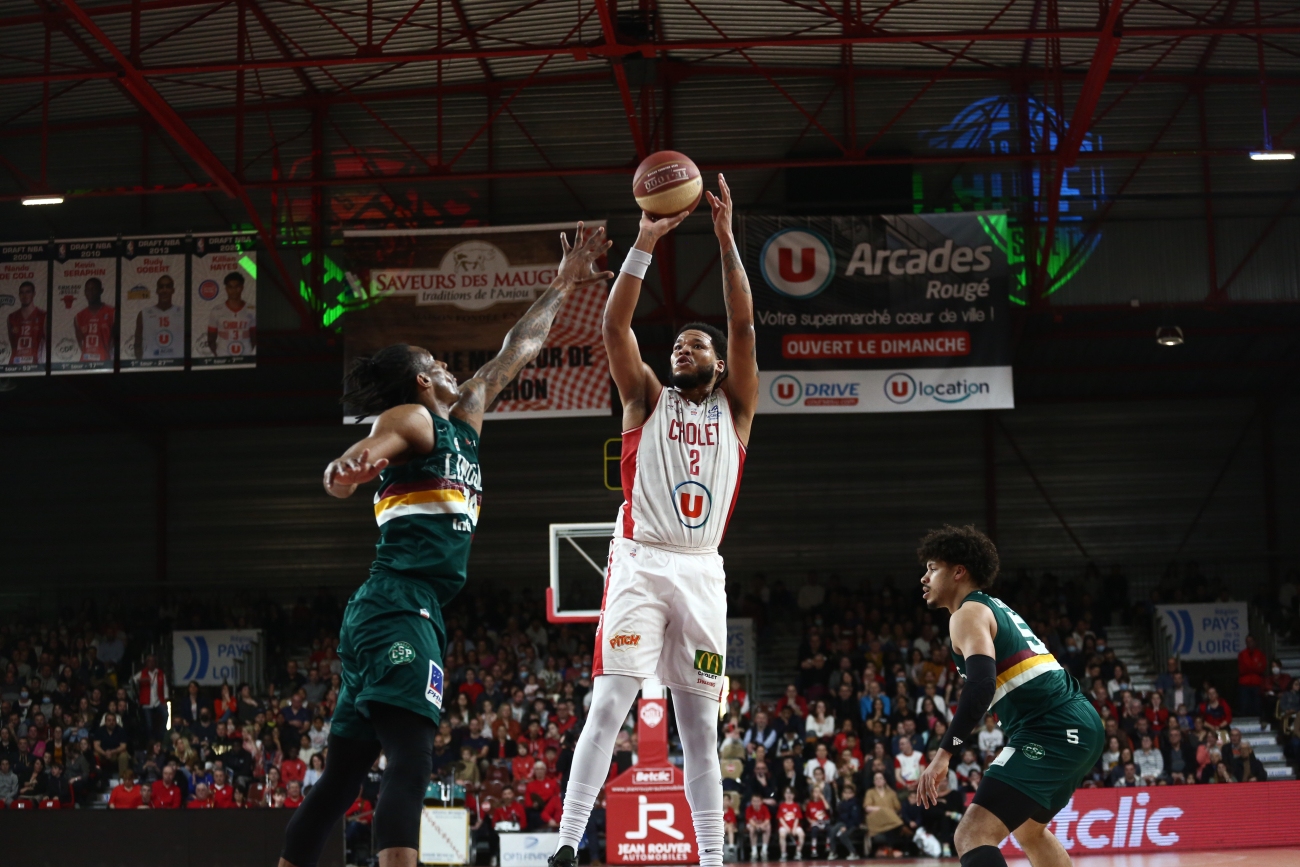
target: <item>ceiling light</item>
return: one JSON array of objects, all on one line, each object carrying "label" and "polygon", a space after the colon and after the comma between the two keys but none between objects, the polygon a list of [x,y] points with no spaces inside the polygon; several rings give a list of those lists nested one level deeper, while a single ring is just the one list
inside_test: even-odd
[{"label": "ceiling light", "polygon": [[1254,151],[1250,152],[1250,158],[1255,161],[1287,161],[1296,159],[1296,151],[1291,151],[1265,150],[1263,151]]},{"label": "ceiling light", "polygon": [[27,196],[22,199],[22,204],[27,206],[46,205],[55,205],[64,203],[64,197],[60,195],[39,195],[35,196]]},{"label": "ceiling light", "polygon": [[1156,340],[1159,345],[1169,347],[1179,346],[1184,344],[1184,335],[1182,329],[1176,326],[1162,326],[1157,329]]}]

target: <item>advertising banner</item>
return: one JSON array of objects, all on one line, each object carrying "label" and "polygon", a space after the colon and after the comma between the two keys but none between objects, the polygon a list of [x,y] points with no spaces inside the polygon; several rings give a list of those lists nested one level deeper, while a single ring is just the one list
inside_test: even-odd
[{"label": "advertising banner", "polygon": [[748,216],[741,219],[741,241],[753,291],[761,375],[759,413],[896,412],[1014,407],[1011,361],[1008,270],[1006,252],[997,239],[1006,237],[1004,212],[860,217],[804,217]]},{"label": "advertising banner", "polygon": [[116,239],[56,241],[53,274],[51,342],[52,352],[51,373],[108,373],[113,371],[116,344],[118,282],[117,278],[118,252]]},{"label": "advertising banner", "polygon": [[559,847],[559,834],[554,832],[542,833],[514,833],[504,832],[499,834],[500,848],[500,867],[547,867],[548,859]]},{"label": "advertising banner", "polygon": [[[460,865],[469,863],[470,845],[469,812],[463,808],[449,808],[425,807],[422,812],[419,835],[419,863],[424,864],[449,864]],[[501,834],[502,838],[509,835]],[[505,845],[503,841],[503,856]]]},{"label": "advertising banner", "polygon": [[260,630],[188,630],[173,632],[172,680],[174,685],[186,685],[192,680],[203,686],[218,686],[225,682],[235,685],[244,678],[240,664],[253,645],[261,640]]},{"label": "advertising banner", "polygon": [[45,375],[48,357],[49,265],[48,244],[39,242],[0,245],[0,313],[5,319],[5,328],[0,334],[0,375],[7,377]]},{"label": "advertising banner", "polygon": [[[575,230],[573,223],[436,230],[369,230],[344,233],[352,269],[346,277],[361,302],[345,315],[345,364],[392,344],[403,343],[424,347],[446,364],[459,381],[464,381],[497,353],[508,330],[549,285],[561,258],[558,232]],[[486,418],[532,418],[610,414],[612,398],[600,325],[608,286],[599,282],[573,291],[558,313],[545,347],[501,396]],[[592,222],[586,228],[602,227],[603,222]],[[354,412],[344,420],[359,420]]]},{"label": "advertising banner", "polygon": [[1212,660],[1235,659],[1240,651],[1245,648],[1245,640],[1249,627],[1247,602],[1223,602],[1216,603],[1156,606],[1157,611],[1171,638],[1170,652],[1184,660]]},{"label": "advertising banner", "polygon": [[[1114,788],[1080,789],[1048,827],[1072,857],[1093,854],[1114,855],[1132,853],[1231,850],[1300,845],[1300,823],[1283,817],[1300,815],[1300,780],[1229,786],[1165,786],[1141,788]],[[1012,836],[1001,844],[1008,856],[1020,856],[1019,845]]]},{"label": "advertising banner", "polygon": [[256,365],[256,302],[257,276],[256,253],[251,248],[255,237],[250,235],[220,235],[194,237],[190,263],[192,284],[190,340],[192,369],[252,367]]},{"label": "advertising banner", "polygon": [[119,353],[121,371],[162,370],[183,370],[185,361],[186,242],[182,237],[126,238],[122,245],[121,268],[122,297]]},{"label": "advertising banner", "polygon": [[757,649],[754,642],[753,620],[749,618],[727,618],[727,643],[725,664],[727,675],[747,675],[756,674],[756,655]]}]

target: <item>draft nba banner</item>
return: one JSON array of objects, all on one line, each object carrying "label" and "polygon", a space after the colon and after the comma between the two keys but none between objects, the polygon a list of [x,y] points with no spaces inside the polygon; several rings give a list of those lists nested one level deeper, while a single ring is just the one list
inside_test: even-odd
[{"label": "draft nba banner", "polygon": [[49,246],[42,242],[0,245],[0,313],[5,319],[5,329],[0,335],[0,375],[7,377],[45,375],[47,362],[49,294]]},{"label": "draft nba banner", "polygon": [[1009,280],[1006,252],[996,239],[1006,237],[1004,212],[814,217],[746,216],[740,220],[740,242],[753,289],[760,374],[760,413],[901,412],[1014,407],[1010,341]]},{"label": "draft nba banner", "polygon": [[123,241],[121,258],[122,310],[119,352],[121,371],[183,370],[185,363],[186,240],[181,237],[154,237],[150,238],[128,238]]},{"label": "draft nba banner", "polygon": [[257,327],[256,321],[257,255],[252,248],[256,236],[245,234],[195,236],[190,258],[191,278],[194,289],[190,318],[191,366],[193,370],[255,367]]},{"label": "draft nba banner", "polygon": [[114,239],[56,240],[53,270],[53,310],[51,320],[51,372],[55,374],[74,373],[112,373],[115,362],[118,296],[118,242]]},{"label": "draft nba banner", "polygon": [[[559,232],[574,233],[574,223],[423,230],[358,230],[344,233],[349,266],[345,275],[354,297],[344,318],[345,364],[392,344],[403,343],[425,347],[462,382],[496,355],[508,330],[553,281],[561,256]],[[600,324],[608,287],[602,282],[573,290],[558,313],[544,348],[487,412],[486,418],[535,418],[610,414],[611,394]],[[362,420],[345,406],[345,422]],[[602,227],[604,222],[592,222],[587,229]]]}]

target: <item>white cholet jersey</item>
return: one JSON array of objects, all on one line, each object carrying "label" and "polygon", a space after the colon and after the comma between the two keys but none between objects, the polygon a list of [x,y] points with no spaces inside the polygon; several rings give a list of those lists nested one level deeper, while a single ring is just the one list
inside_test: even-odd
[{"label": "white cholet jersey", "polygon": [[701,405],[689,402],[674,388],[664,387],[647,420],[639,427],[622,433],[621,479],[625,500],[619,510],[615,535],[668,550],[692,552],[715,552],[723,538],[737,499],[746,452],[738,437],[729,400],[721,389],[716,389]]}]

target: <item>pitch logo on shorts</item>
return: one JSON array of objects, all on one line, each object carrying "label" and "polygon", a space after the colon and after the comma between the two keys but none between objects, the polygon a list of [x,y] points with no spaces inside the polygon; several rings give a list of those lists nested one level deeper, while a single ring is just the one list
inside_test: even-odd
[{"label": "pitch logo on shorts", "polygon": [[724,658],[720,653],[702,650],[696,650],[694,658],[694,667],[700,675],[716,677],[723,675]]},{"label": "pitch logo on shorts", "polygon": [[412,662],[416,656],[414,648],[408,642],[402,641],[397,641],[390,648],[388,655],[389,661],[395,665],[403,665]]},{"label": "pitch logo on shorts", "polygon": [[819,233],[804,229],[788,228],[774,233],[764,244],[759,257],[760,271],[769,287],[782,296],[795,299],[809,299],[823,292],[834,277],[835,257],[831,244]]},{"label": "pitch logo on shorts", "polygon": [[636,633],[622,633],[617,633],[610,637],[609,642],[611,649],[618,651],[637,647],[641,639],[640,635]]}]

